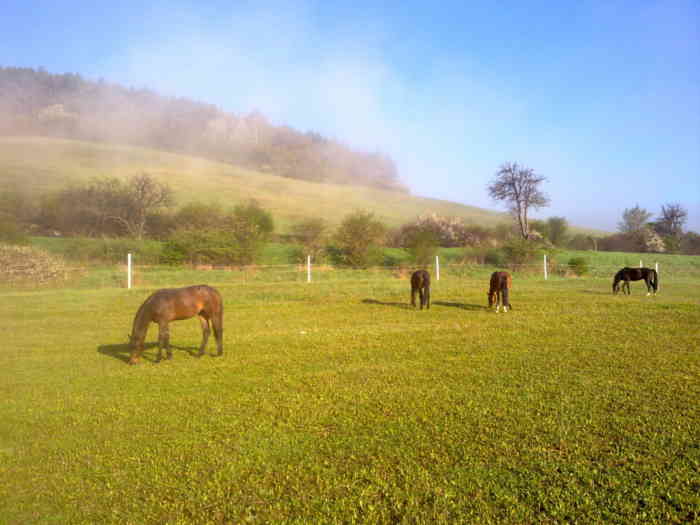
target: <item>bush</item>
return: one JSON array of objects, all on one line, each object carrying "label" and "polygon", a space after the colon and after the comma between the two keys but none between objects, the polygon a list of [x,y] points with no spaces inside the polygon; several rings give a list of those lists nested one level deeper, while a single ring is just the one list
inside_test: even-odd
[{"label": "bush", "polygon": [[62,258],[38,249],[26,246],[12,246],[0,244],[0,266],[3,270],[0,274],[0,281],[9,283],[22,282],[29,282],[41,284],[65,275],[65,265]]},{"label": "bush", "polygon": [[506,263],[506,259],[505,255],[502,250],[493,248],[487,251],[484,256],[483,260],[485,264],[498,267],[503,267]]},{"label": "bush", "polygon": [[0,242],[16,245],[23,245],[28,243],[28,238],[19,225],[14,219],[8,216],[4,216],[0,214]]},{"label": "bush", "polygon": [[220,230],[185,229],[176,231],[164,245],[161,256],[161,263],[176,265],[185,263],[198,264],[202,263],[211,264],[233,264],[238,263],[238,247],[227,232]]},{"label": "bush", "polygon": [[589,271],[589,262],[587,258],[581,257],[571,257],[568,262],[569,269],[577,276],[581,276],[586,275]]},{"label": "bush", "polygon": [[374,214],[370,212],[357,211],[346,216],[336,232],[335,239],[335,248],[339,251],[335,254],[333,249],[329,250],[330,255],[339,259],[339,263],[348,265],[357,268],[362,268],[382,264],[383,254],[380,247],[384,241],[386,230],[385,226],[374,218]]},{"label": "bush", "polygon": [[503,249],[506,264],[513,270],[521,269],[524,266],[533,263],[542,254],[542,247],[537,243],[529,240],[521,239],[513,239],[504,244]]}]

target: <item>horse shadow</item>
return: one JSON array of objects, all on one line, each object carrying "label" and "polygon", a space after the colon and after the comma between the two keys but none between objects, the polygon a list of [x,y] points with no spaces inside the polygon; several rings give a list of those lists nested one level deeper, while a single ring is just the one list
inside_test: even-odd
[{"label": "horse shadow", "polygon": [[442,306],[457,308],[465,310],[473,311],[477,311],[481,310],[488,309],[488,307],[481,305],[452,302],[440,301],[436,301],[431,304]]},{"label": "horse shadow", "polygon": [[[128,364],[131,353],[131,345],[128,343],[104,345],[98,346],[97,351],[102,354],[116,359]],[[141,357],[144,361],[148,361],[154,363],[158,363],[157,354],[158,342],[144,344],[144,352]],[[199,356],[198,347],[185,347],[170,344],[171,350],[185,351],[191,356]],[[157,349],[153,352],[145,352],[151,349]]]},{"label": "horse shadow", "polygon": [[364,304],[370,304],[386,306],[391,306],[404,309],[414,309],[410,304],[397,302],[384,302],[373,299],[363,299],[362,302]]}]

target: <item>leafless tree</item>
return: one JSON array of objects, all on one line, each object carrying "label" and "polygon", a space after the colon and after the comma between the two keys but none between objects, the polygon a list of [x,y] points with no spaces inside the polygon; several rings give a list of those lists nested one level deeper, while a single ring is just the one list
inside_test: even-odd
[{"label": "leafless tree", "polygon": [[112,194],[112,213],[109,218],[122,225],[130,235],[141,240],[146,232],[147,216],[149,212],[172,205],[173,197],[171,188],[166,184],[157,182],[149,173],[134,176],[123,186],[118,185]]},{"label": "leafless tree", "polygon": [[662,205],[661,212],[661,217],[656,221],[655,226],[656,231],[661,235],[668,235],[678,237],[683,233],[683,227],[687,219],[687,210],[681,205],[675,202],[674,204]]},{"label": "leafless tree", "polygon": [[495,178],[487,188],[490,196],[497,201],[504,201],[515,218],[521,234],[524,239],[528,239],[530,234],[528,216],[529,210],[542,208],[549,204],[549,199],[539,188],[540,184],[546,180],[544,176],[535,174],[533,170],[515,163],[507,162],[501,166]]}]

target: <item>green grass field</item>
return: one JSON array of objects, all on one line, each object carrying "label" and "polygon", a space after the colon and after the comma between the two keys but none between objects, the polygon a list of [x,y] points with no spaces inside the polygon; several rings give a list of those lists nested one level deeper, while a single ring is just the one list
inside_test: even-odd
[{"label": "green grass field", "polygon": [[[200,339],[199,323],[192,319],[171,324],[174,360],[154,364],[157,349],[149,345],[142,366],[128,367],[126,339],[134,312],[153,288],[6,290],[1,292],[0,409],[0,523],[458,523],[680,523],[700,520],[700,280],[681,277],[662,279],[659,296],[645,297],[642,284],[633,283],[631,297],[611,295],[609,279],[564,279],[514,278],[513,311],[505,314],[485,310],[486,281],[446,276],[433,286],[433,307],[427,312],[408,308],[408,280],[387,275],[380,278],[355,273],[356,279],[312,282],[213,282],[225,297],[225,356],[194,358]],[[154,324],[146,341],[156,341]]]}]

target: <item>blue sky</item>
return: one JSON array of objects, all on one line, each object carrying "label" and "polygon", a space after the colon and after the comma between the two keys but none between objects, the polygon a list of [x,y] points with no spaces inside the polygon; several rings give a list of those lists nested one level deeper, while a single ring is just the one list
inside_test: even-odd
[{"label": "blue sky", "polygon": [[8,1],[0,13],[0,66],[42,67],[53,73],[75,72],[85,76],[211,103],[238,114],[258,109],[275,123],[320,132],[360,149],[384,151],[396,161],[401,177],[414,194],[451,200],[491,209],[503,209],[489,199],[486,188],[500,165],[509,160],[526,165],[549,178],[543,187],[552,204],[535,215],[539,217],[564,216],[573,224],[615,231],[624,209],[638,205],[657,215],[664,203],[680,203],[690,212],[687,227],[700,232],[700,3],[695,1],[457,2],[274,1],[270,2],[123,2],[103,4],[72,2]]}]

